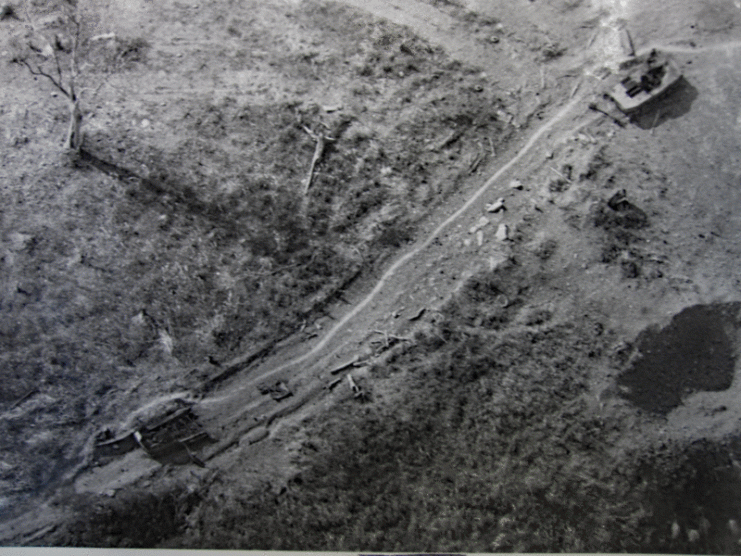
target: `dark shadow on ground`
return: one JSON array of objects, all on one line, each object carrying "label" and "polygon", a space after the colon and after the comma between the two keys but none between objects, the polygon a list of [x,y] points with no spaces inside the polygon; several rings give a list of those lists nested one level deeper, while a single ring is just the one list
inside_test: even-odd
[{"label": "dark shadow on ground", "polygon": [[690,111],[692,104],[699,95],[698,90],[682,76],[666,93],[643,106],[639,111],[631,115],[631,120],[640,128],[646,130],[661,126],[666,121],[682,117]]},{"label": "dark shadow on ground", "polygon": [[684,397],[697,391],[720,391],[731,387],[736,361],[735,333],[741,303],[733,303],[692,306],[675,315],[670,324],[661,330],[651,327],[640,333],[634,345],[635,353],[633,364],[618,377],[618,385],[628,388],[623,396],[640,408],[649,412],[664,415],[681,404]]}]

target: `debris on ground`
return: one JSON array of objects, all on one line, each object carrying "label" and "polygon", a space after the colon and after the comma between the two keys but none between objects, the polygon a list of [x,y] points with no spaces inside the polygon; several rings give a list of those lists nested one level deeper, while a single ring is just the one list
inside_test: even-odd
[{"label": "debris on ground", "polygon": [[360,399],[365,398],[366,395],[364,391],[354,380],[351,374],[347,374],[347,381],[353,393],[353,398]]},{"label": "debris on ground", "polygon": [[499,198],[494,202],[486,205],[486,211],[492,213],[496,213],[500,211],[506,211],[505,202],[505,198]]},{"label": "debris on ground", "polygon": [[293,395],[292,392],[288,386],[284,381],[278,381],[271,385],[262,385],[258,387],[261,394],[266,395],[270,395],[274,400],[279,401],[284,399]]},{"label": "debris on ground", "polygon": [[423,307],[421,308],[420,308],[418,312],[407,319],[410,321],[415,321],[420,319],[424,314],[427,308]]},{"label": "debris on ground", "polygon": [[522,190],[524,189],[524,185],[522,183],[519,179],[512,179],[509,184],[509,188],[515,190]]},{"label": "debris on ground", "polygon": [[508,226],[503,223],[499,225],[495,234],[495,237],[498,241],[503,242],[509,239],[509,233]]},{"label": "debris on ground", "polygon": [[613,122],[619,126],[624,128],[627,125],[617,116],[612,114],[605,109],[594,102],[588,104],[588,108],[593,111],[600,113],[610,118]]},{"label": "debris on ground", "polygon": [[330,374],[334,375],[339,373],[351,367],[355,367],[359,366],[361,360],[361,356],[354,356],[349,362],[343,363],[331,370],[330,369]]},{"label": "debris on ground", "polygon": [[637,229],[642,228],[648,225],[648,217],[645,212],[627,199],[626,190],[618,190],[606,203],[600,203],[597,209],[597,214],[595,218],[595,224],[608,229],[618,227],[633,229]]},{"label": "debris on ground", "polygon": [[481,216],[478,221],[476,225],[472,226],[469,230],[469,234],[474,234],[479,230],[489,224],[489,219],[485,216]]},{"label": "debris on ground", "polygon": [[341,376],[340,378],[335,379],[332,381],[327,385],[327,389],[332,390],[343,380]]},{"label": "debris on ground", "polygon": [[203,430],[190,406],[186,406],[151,419],[146,423],[134,430],[128,430],[116,436],[108,427],[96,436],[93,452],[93,459],[98,462],[104,462],[123,455],[138,447],[142,448],[151,457],[161,463],[174,463],[179,464],[192,462],[200,466],[204,466],[193,451],[213,442],[213,438]]}]

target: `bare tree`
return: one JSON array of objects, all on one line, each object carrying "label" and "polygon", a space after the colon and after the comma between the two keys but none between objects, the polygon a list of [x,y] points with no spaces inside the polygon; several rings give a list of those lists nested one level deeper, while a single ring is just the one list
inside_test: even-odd
[{"label": "bare tree", "polygon": [[29,8],[29,0],[24,5],[26,31],[20,41],[16,41],[17,53],[13,59],[27,68],[32,75],[44,77],[67,99],[69,110],[69,126],[65,143],[66,148],[76,152],[81,148],[83,137],[81,129],[83,118],[78,87],[79,73],[79,60],[82,26],[81,17],[75,0],[65,0],[59,3],[58,11],[41,23],[37,23]]}]

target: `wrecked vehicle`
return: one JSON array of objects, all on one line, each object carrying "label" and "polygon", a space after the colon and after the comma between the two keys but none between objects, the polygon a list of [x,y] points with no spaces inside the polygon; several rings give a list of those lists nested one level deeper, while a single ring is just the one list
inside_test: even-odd
[{"label": "wrecked vehicle", "polygon": [[661,96],[677,84],[682,77],[680,70],[671,57],[654,49],[648,54],[631,59],[621,65],[622,74],[619,83],[612,88],[607,94],[624,114],[628,114],[634,112],[651,101]]},{"label": "wrecked vehicle", "polygon": [[97,435],[94,447],[94,458],[97,462],[102,463],[140,447],[151,457],[161,463],[183,463],[192,462],[204,466],[192,452],[215,440],[200,426],[197,416],[192,411],[192,402],[178,398],[172,398],[145,408],[149,411],[134,412],[120,428],[122,432],[116,434],[110,428],[106,428]]}]

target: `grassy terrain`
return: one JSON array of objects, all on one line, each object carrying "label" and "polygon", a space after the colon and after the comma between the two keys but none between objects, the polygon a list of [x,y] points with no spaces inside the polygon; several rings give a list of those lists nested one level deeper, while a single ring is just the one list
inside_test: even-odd
[{"label": "grassy terrain", "polygon": [[[242,95],[157,102],[121,94],[121,82],[144,84],[179,60],[153,38],[125,36],[107,42],[90,40],[98,25],[93,18],[82,39],[83,84],[96,87],[84,99],[86,138],[80,158],[63,155],[59,142],[68,120],[64,102],[47,101],[52,85],[44,78],[34,83],[24,66],[8,63],[9,95],[35,92],[25,104],[4,110],[2,214],[2,356],[2,434],[4,505],[37,494],[83,460],[84,448],[100,425],[116,422],[151,396],[194,386],[230,358],[272,343],[306,326],[351,282],[374,268],[374,262],[413,239],[416,223],[485,162],[492,149],[506,141],[512,129],[500,119],[502,102],[476,73],[452,63],[407,30],[352,14],[333,4],[307,3],[294,13],[292,24],[306,36],[295,45],[260,18],[249,26],[235,18],[227,26],[210,23],[209,31],[239,38],[242,48],[223,60],[225,70],[266,66],[300,91],[289,98],[268,100]],[[307,129],[329,139],[307,195],[302,192],[316,142]],[[330,110],[311,99],[329,85],[343,91],[343,104]],[[182,57],[184,76],[201,55],[196,44],[193,56]],[[275,46],[259,60],[248,57],[250,47]],[[178,10],[167,12],[167,18],[184,18]],[[13,33],[16,19],[2,22]]]},{"label": "grassy terrain", "polygon": [[[669,442],[653,449],[615,449],[630,425],[615,415],[602,418],[585,396],[590,367],[618,356],[607,352],[612,339],[599,321],[555,322],[547,311],[526,308],[533,289],[521,286],[526,272],[534,284],[546,277],[526,262],[474,276],[444,309],[438,322],[371,370],[370,401],[345,400],[333,413],[302,424],[306,436],[298,461],[303,471],[281,489],[266,484],[262,490],[242,490],[233,483],[211,478],[196,495],[180,486],[157,498],[132,494],[104,504],[91,513],[86,507],[77,524],[54,534],[55,545],[201,547],[295,550],[448,551],[692,552],[738,553],[734,533],[723,526],[738,511],[738,482],[732,460],[740,454],[738,443],[724,447]],[[134,530],[152,508],[160,508],[168,518],[140,539]],[[686,531],[702,531],[702,541],[672,534],[672,521]]]},{"label": "grassy terrain", "polygon": [[[418,334],[414,345],[400,350],[373,370],[372,404],[346,400],[332,415],[310,424],[301,457],[303,471],[279,494],[267,487],[264,492],[240,492],[232,484],[212,483],[201,500],[183,493],[172,509],[180,518],[158,531],[163,546],[268,549],[479,551],[637,551],[649,541],[648,482],[638,480],[638,464],[630,458],[615,459],[611,449],[623,426],[618,420],[596,417],[583,396],[591,364],[603,357],[607,341],[598,322],[554,323],[547,312],[520,311],[530,292],[520,286],[525,270],[517,266],[474,277],[443,311],[442,319],[427,332]],[[111,509],[87,515],[77,531],[60,532],[57,543],[145,546],[132,538],[125,516],[145,511],[140,502],[115,501],[116,519],[110,519]],[[503,308],[502,293],[511,301]]]}]

